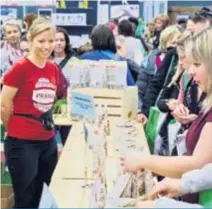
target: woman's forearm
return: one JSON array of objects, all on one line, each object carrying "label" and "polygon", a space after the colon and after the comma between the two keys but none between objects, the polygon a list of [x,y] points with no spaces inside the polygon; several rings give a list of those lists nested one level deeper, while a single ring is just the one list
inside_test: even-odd
[{"label": "woman's forearm", "polygon": [[13,111],[12,107],[12,103],[11,103],[7,105],[2,104],[1,111],[1,119],[3,123],[5,126],[6,127],[7,127],[11,117]]},{"label": "woman's forearm", "polygon": [[198,168],[202,166],[193,156],[179,156],[175,157],[161,156],[152,155],[145,158],[141,161],[141,167],[144,168],[145,168],[159,175],[172,178],[180,178],[185,172]]}]

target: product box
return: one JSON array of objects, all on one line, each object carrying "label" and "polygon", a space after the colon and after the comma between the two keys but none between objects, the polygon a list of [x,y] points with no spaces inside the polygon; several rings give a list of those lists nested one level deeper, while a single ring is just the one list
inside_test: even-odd
[{"label": "product box", "polygon": [[14,202],[14,197],[12,185],[1,185],[1,208],[13,208]]}]

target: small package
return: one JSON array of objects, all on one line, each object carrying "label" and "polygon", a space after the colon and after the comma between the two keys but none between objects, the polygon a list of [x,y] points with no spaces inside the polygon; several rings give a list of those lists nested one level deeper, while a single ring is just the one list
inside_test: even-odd
[{"label": "small package", "polygon": [[104,66],[101,65],[101,62],[97,61],[92,61],[91,63],[90,61],[89,67],[89,71],[90,77],[89,75],[90,80],[90,84],[89,86],[93,88],[103,88],[105,87],[106,75],[105,69]]}]

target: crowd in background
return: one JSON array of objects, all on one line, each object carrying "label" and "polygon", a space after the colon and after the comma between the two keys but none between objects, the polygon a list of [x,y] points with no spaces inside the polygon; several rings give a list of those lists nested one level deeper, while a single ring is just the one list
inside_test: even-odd
[{"label": "crowd in background", "polygon": [[[69,70],[69,63],[72,59],[91,60],[107,60],[126,61],[128,66],[126,80],[128,86],[137,86],[139,99],[137,121],[147,126],[150,121],[153,107],[157,107],[159,111],[166,114],[165,118],[160,126],[154,144],[159,139],[159,145],[153,144],[152,156],[145,156],[135,152],[127,154],[125,158],[120,159],[125,171],[132,172],[145,168],[151,170],[161,180],[166,177],[179,179],[164,180],[153,190],[152,198],[163,192],[171,193],[170,186],[175,185],[171,188],[179,191],[168,196],[171,197],[181,196],[181,200],[190,203],[198,203],[198,192],[203,190],[212,189],[212,181],[204,176],[204,171],[208,174],[211,170],[212,156],[211,136],[212,132],[212,16],[212,10],[203,7],[199,12],[192,14],[186,19],[182,19],[171,25],[168,15],[159,15],[152,22],[145,24],[141,18],[130,17],[123,20],[114,19],[103,25],[98,25],[94,27],[90,35],[90,41],[77,49],[73,49],[67,31],[61,27],[55,28],[49,21],[34,14],[28,14],[24,19],[25,29],[24,33],[18,20],[10,20],[4,24],[1,45],[1,82],[3,86],[2,93],[2,120],[8,131],[7,139],[5,141],[5,152],[9,170],[11,174],[15,196],[15,207],[38,207],[43,181],[49,183],[51,176],[56,164],[56,148],[54,142],[54,131],[51,125],[51,113],[48,112],[55,103],[55,96],[57,100],[65,98],[68,83],[65,79]],[[167,198],[160,198],[155,201],[140,202],[137,207],[166,207],[179,206],[202,207],[199,205],[182,205]],[[179,125],[176,132],[176,137],[184,137],[184,151],[175,144],[170,149],[169,128],[174,119]],[[64,145],[71,127],[60,126],[56,128],[60,133]],[[38,97],[42,90],[48,91],[48,98],[43,102],[44,96]],[[14,155],[21,155],[19,161],[14,161]],[[39,123],[42,116],[46,120],[46,124]],[[195,180],[196,189],[189,188]],[[191,170],[204,168],[196,173]],[[14,153],[14,147],[18,147]]]}]

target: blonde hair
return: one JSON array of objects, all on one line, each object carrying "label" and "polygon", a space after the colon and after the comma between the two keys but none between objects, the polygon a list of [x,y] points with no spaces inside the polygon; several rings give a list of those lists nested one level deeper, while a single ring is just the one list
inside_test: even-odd
[{"label": "blonde hair", "polygon": [[[186,33],[182,33],[178,38],[177,43],[177,50],[178,54],[183,53],[185,53],[186,44],[187,44],[191,37],[190,33],[184,32]],[[172,78],[171,82],[169,83],[168,87],[171,87],[172,85],[176,85],[178,80],[180,76],[184,71],[185,69],[184,70],[182,66],[179,62],[177,65],[177,69],[173,77]],[[180,57],[179,58],[180,60]]]},{"label": "blonde hair", "polygon": [[[154,36],[154,29],[155,23],[154,22],[150,22],[148,25],[147,30],[147,38],[149,39]],[[152,27],[152,28],[151,29],[151,27]]]},{"label": "blonde hair", "polygon": [[6,26],[10,25],[13,26],[17,27],[20,32],[21,32],[21,25],[20,21],[13,19],[11,20],[10,20],[5,23],[4,22],[3,29],[5,33],[6,31]]},{"label": "blonde hair", "polygon": [[33,22],[28,31],[27,36],[28,41],[32,41],[36,36],[43,32],[48,30],[52,30],[55,34],[56,32],[56,28],[49,22],[50,21],[44,18],[40,17],[38,18],[36,18]]},{"label": "blonde hair", "polygon": [[165,14],[162,14],[158,16],[154,19],[155,24],[157,20],[158,21],[161,21],[163,25],[162,28],[163,29],[164,29],[169,25],[170,21],[170,20],[169,16]]},{"label": "blonde hair", "polygon": [[208,111],[212,106],[212,46],[212,27],[209,27],[194,36],[191,41],[186,47],[186,53],[189,58],[193,61],[203,63],[206,69],[207,75],[207,82],[204,87],[207,94],[207,96],[203,103],[203,105],[204,111]]},{"label": "blonde hair", "polygon": [[166,49],[167,42],[176,35],[180,35],[180,31],[176,25],[172,25],[170,26],[169,26],[162,31],[161,33],[160,40],[160,44],[159,49],[163,51],[167,50]]}]

